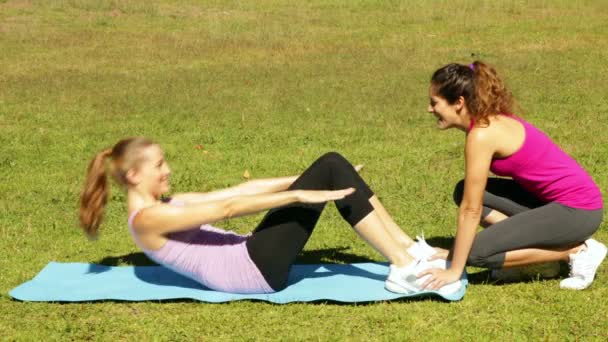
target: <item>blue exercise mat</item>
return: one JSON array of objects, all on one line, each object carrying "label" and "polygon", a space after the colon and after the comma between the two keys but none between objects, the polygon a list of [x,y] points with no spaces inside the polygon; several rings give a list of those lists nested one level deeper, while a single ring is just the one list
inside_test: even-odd
[{"label": "blue exercise mat", "polygon": [[467,281],[464,273],[462,279],[463,285],[459,292],[445,297],[432,291],[408,295],[395,294],[384,289],[384,283],[388,270],[388,265],[380,263],[337,264],[294,265],[290,274],[288,287],[282,291],[270,294],[239,294],[227,293],[210,290],[190,279],[161,266],[128,266],[114,267],[83,263],[63,263],[51,262],[34,278],[10,291],[9,296],[22,301],[73,302],[108,300],[138,301],[157,300],[191,299],[214,303],[241,300],[259,300],[282,304],[291,302],[330,301],[353,303],[390,300],[407,297],[435,297],[453,301],[462,299],[465,293]]}]

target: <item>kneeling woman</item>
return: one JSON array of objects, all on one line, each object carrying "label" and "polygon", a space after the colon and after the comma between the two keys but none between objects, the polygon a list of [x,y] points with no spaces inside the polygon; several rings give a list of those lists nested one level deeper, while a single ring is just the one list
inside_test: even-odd
[{"label": "kneeling woman", "polygon": [[[410,293],[419,291],[423,279],[417,280],[414,275],[431,264],[417,261],[435,252],[423,242],[415,242],[404,234],[350,163],[337,153],[329,153],[316,160],[301,176],[256,180],[250,181],[234,187],[208,193],[192,193],[176,194],[168,201],[162,201],[161,196],[169,191],[169,169],[159,145],[145,138],[129,138],[120,141],[111,149],[100,152],[90,163],[85,188],[81,197],[80,221],[85,232],[94,238],[97,234],[107,199],[106,160],[110,161],[110,172],[116,182],[126,189],[129,218],[128,225],[136,244],[153,260],[199,282],[210,289],[238,293],[271,293],[286,288],[290,268],[309,238],[327,201],[334,201],[341,215],[363,239],[391,262],[391,269],[385,287],[393,292]],[[247,235],[238,235],[208,225],[217,221],[260,212],[271,209],[253,232]],[[440,289],[442,293],[456,292],[460,287],[460,280]]]},{"label": "kneeling woman", "polygon": [[[513,113],[513,99],[492,67],[478,60],[470,65],[450,64],[437,70],[431,78],[429,112],[435,115],[439,129],[458,128],[466,133],[465,154],[465,178],[457,185],[454,196],[459,208],[458,225],[451,267],[447,270],[430,270],[422,274],[433,274],[424,285],[434,288],[456,279],[466,265],[496,269],[554,261],[570,261],[571,276],[560,283],[562,288],[583,289],[589,286],[593,280],[596,270],[606,255],[606,246],[590,238],[602,223],[603,205],[600,190],[585,170],[538,129]],[[480,220],[488,228],[475,235]],[[511,178],[488,178],[490,170],[497,175]],[[447,257],[447,251],[443,251],[442,256]]]}]

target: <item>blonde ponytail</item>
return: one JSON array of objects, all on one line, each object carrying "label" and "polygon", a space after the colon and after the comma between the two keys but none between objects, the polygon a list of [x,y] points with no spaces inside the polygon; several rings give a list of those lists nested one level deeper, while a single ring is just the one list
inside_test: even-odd
[{"label": "blonde ponytail", "polygon": [[112,153],[111,148],[98,153],[90,163],[88,167],[87,174],[83,191],[80,197],[80,206],[79,217],[81,226],[88,237],[92,239],[97,237],[100,225],[102,221],[105,207],[108,198],[109,188],[106,162]]},{"label": "blonde ponytail", "polygon": [[[80,202],[79,219],[81,227],[89,238],[94,239],[98,236],[99,228],[103,218],[104,211],[109,195],[109,184],[107,174],[110,173],[115,182],[126,190],[129,185],[126,177],[128,170],[135,168],[142,159],[142,150],[157,143],[144,137],[130,137],[118,141],[111,149],[107,149],[99,152],[89,164],[83,191],[80,197]],[[111,159],[108,172],[108,167],[107,163],[108,159]]]}]

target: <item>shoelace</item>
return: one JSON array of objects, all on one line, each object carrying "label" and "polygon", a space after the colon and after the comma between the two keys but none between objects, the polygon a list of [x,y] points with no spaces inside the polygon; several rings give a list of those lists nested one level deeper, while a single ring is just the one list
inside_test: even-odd
[{"label": "shoelace", "polygon": [[416,235],[416,239],[419,241],[421,241],[426,244],[425,238],[424,235],[424,230],[421,230],[420,235]]},{"label": "shoelace", "polygon": [[569,266],[570,270],[569,273],[569,277],[575,277],[576,275],[574,271],[575,267],[576,261],[580,255],[582,251],[582,249],[580,249],[574,254],[570,256],[569,261]]},{"label": "shoelace", "polygon": [[[421,246],[420,249],[432,249],[432,248],[426,241],[424,236],[424,232],[422,229],[420,235],[416,235],[416,240],[418,241],[418,245]],[[426,259],[430,258],[428,256],[423,258],[424,260],[425,261],[429,261]]]},{"label": "shoelace", "polygon": [[593,275],[594,265],[590,262],[592,257],[592,256],[588,248],[587,249],[578,251],[573,258],[571,264],[570,277],[577,277],[588,278]]}]

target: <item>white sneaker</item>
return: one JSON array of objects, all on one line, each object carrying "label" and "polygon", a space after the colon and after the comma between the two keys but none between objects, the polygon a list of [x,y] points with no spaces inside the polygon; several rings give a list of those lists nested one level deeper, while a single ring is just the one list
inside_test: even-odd
[{"label": "white sneaker", "polygon": [[514,282],[533,279],[549,279],[557,277],[560,272],[560,266],[559,262],[549,262],[540,264],[524,266],[491,270],[491,279],[506,282]]},{"label": "white sneaker", "polygon": [[[459,278],[457,281],[447,284],[440,288],[437,292],[443,295],[449,295],[458,292],[462,286],[462,282]],[[425,262],[430,266],[426,268],[435,268],[446,269],[450,266],[450,262],[442,259],[438,259],[434,260]]]},{"label": "white sneaker", "polygon": [[400,267],[391,264],[389,268],[389,274],[385,282],[385,288],[389,291],[402,294],[412,294],[420,291],[418,283],[419,281],[417,277],[417,267],[418,262],[414,261],[406,266]]},{"label": "white sneaker", "polygon": [[593,282],[597,269],[605,257],[608,251],[607,247],[603,244],[593,239],[589,239],[585,241],[586,248],[580,250],[575,254],[570,254],[570,265],[571,269],[570,273],[570,277],[565,279],[560,282],[560,288],[567,289],[581,290],[587,288]]},{"label": "white sneaker", "polygon": [[407,253],[411,255],[415,260],[428,260],[432,255],[436,254],[436,250],[432,247],[425,241],[424,236],[416,236],[417,241],[413,244],[407,249]]},{"label": "white sneaker", "polygon": [[[402,267],[398,267],[394,265],[390,265],[390,269],[389,274],[385,283],[385,288],[389,291],[404,294],[414,294],[422,291],[421,287],[424,282],[428,279],[429,275],[419,278],[416,276],[423,271],[432,268],[437,268],[446,269],[447,265],[446,260],[434,260],[432,261],[420,260],[413,262],[406,266]],[[461,280],[460,279],[452,283],[446,285],[435,291],[443,295],[449,295],[459,291],[462,285]]]}]

